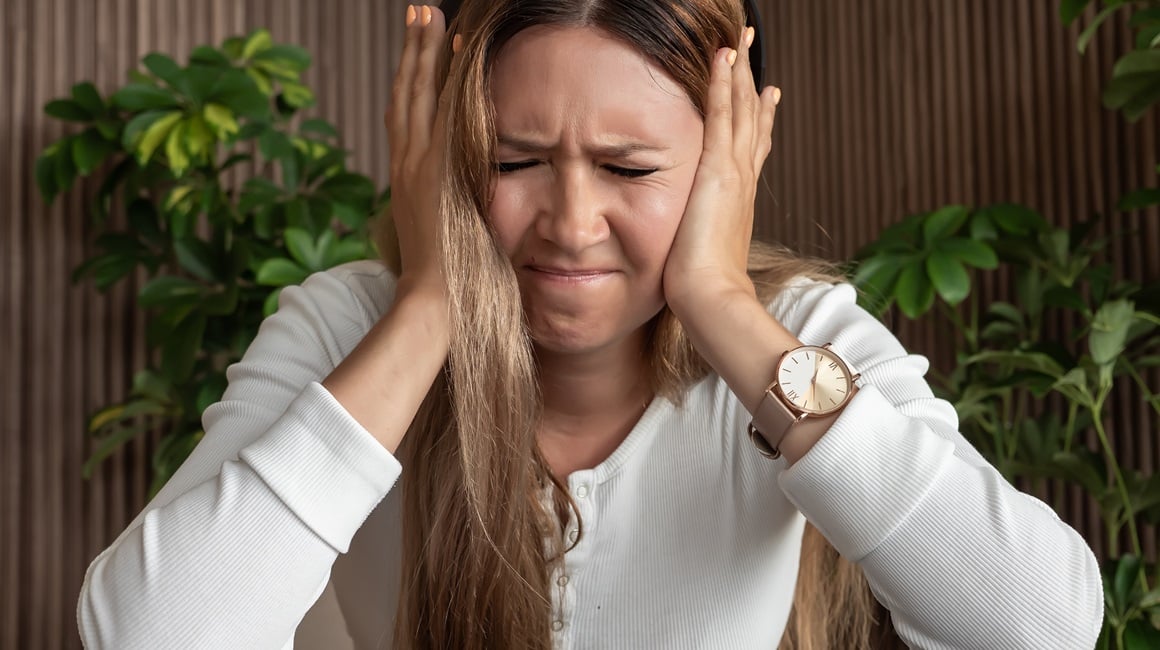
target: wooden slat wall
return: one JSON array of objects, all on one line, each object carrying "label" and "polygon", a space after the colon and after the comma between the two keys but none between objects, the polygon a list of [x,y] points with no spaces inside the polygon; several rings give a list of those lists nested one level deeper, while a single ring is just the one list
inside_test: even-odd
[{"label": "wooden slat wall", "polygon": [[[78,648],[74,606],[85,568],[143,506],[153,441],[138,441],[101,467],[92,481],[81,481],[80,468],[92,447],[83,434],[84,417],[92,409],[119,399],[144,358],[144,320],[131,305],[136,283],[103,295],[69,282],[70,271],[89,251],[92,233],[83,208],[95,185],[87,182],[49,208],[38,198],[32,172],[36,154],[68,128],[43,116],[41,106],[86,78],[106,92],[126,82],[125,73],[148,51],[163,51],[183,60],[192,47],[265,25],[278,40],[303,45],[316,57],[307,79],[320,96],[316,113],[339,124],[358,170],[384,180],[388,155],[380,123],[401,41],[404,2],[392,0],[3,0],[0,11],[0,246],[5,274],[1,281],[0,357],[6,365],[0,399],[0,649]],[[887,224],[906,214],[950,203],[1025,202],[1061,225],[1107,210],[1124,190],[1155,183],[1157,124],[1155,115],[1132,127],[1099,106],[1099,88],[1129,37],[1123,25],[1103,30],[1086,58],[1073,53],[1077,31],[1060,27],[1054,0],[768,0],[762,3],[770,60],[770,81],[784,88],[768,176],[769,192],[759,199],[759,234],[832,259],[848,256]],[[1126,463],[1150,472],[1157,465],[1157,422],[1135,396],[1125,393],[1113,407],[1117,446]],[[1121,217],[1137,235],[1115,242],[1113,256],[1128,277],[1155,280],[1160,274],[1160,228],[1155,212]],[[1098,516],[1078,493],[1055,490],[1065,516],[1103,550]],[[946,364],[945,334],[899,321],[895,326],[908,347]],[[991,281],[980,288],[990,296],[1003,296],[1002,287]]]}]

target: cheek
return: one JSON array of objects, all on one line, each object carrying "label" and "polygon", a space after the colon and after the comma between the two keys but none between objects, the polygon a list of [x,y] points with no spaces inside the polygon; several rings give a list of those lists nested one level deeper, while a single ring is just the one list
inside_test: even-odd
[{"label": "cheek", "polygon": [[665,262],[686,208],[694,174],[690,172],[669,177],[670,182],[663,187],[649,188],[633,198],[629,212],[630,217],[624,221],[619,229],[622,243],[631,255],[641,260],[643,266],[649,267],[654,271]]},{"label": "cheek", "polygon": [[493,198],[488,210],[488,217],[504,251],[511,257],[519,247],[533,223],[534,211],[527,199],[531,195],[527,188],[515,178],[501,178],[494,183],[491,194]]}]

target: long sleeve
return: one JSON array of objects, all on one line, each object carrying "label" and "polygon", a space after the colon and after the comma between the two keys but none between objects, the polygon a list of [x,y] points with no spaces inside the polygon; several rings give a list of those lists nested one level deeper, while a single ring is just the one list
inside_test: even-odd
[{"label": "long sleeve", "polygon": [[266,319],[243,359],[226,371],[229,383],[222,400],[203,413],[205,437],[162,490],[87,570],[78,603],[78,626],[85,646],[94,649],[292,648],[296,625],[325,588],[336,556],[347,551],[354,533],[391,488],[402,470],[395,458],[343,409],[319,383],[370,329],[368,311],[343,280],[352,272],[348,266],[311,276],[302,286],[283,289],[278,312]]},{"label": "long sleeve", "polygon": [[897,632],[912,647],[928,649],[957,648],[1093,648],[1102,623],[1102,585],[1097,563],[1087,543],[1047,505],[1010,485],[959,433],[957,414],[949,403],[935,398],[924,378],[929,362],[920,355],[908,355],[894,336],[879,322],[855,304],[855,291],[848,285],[815,285],[802,291],[790,290],[782,307],[806,344],[830,343],[863,376],[861,389],[825,436],[805,456],[778,477],[785,494],[844,557],[860,564],[878,600],[890,610]]}]

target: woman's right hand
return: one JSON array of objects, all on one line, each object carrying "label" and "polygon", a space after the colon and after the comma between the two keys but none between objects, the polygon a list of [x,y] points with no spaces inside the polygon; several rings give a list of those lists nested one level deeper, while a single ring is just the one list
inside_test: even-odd
[{"label": "woman's right hand", "polygon": [[400,285],[446,288],[442,278],[439,248],[439,204],[444,168],[443,161],[445,102],[437,96],[436,65],[447,36],[444,13],[437,8],[408,6],[405,42],[401,60],[393,85],[391,103],[385,117],[390,147],[391,214],[397,234],[401,260]]}]

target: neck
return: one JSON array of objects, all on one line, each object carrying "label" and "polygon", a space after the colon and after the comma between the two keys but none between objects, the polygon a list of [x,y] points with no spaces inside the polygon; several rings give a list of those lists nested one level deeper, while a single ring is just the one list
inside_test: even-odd
[{"label": "neck", "polygon": [[536,348],[544,401],[544,410],[540,430],[541,448],[560,476],[584,467],[595,466],[619,446],[643,413],[652,395],[647,364],[644,355],[644,335],[643,331],[603,350],[582,354],[559,354]]}]

